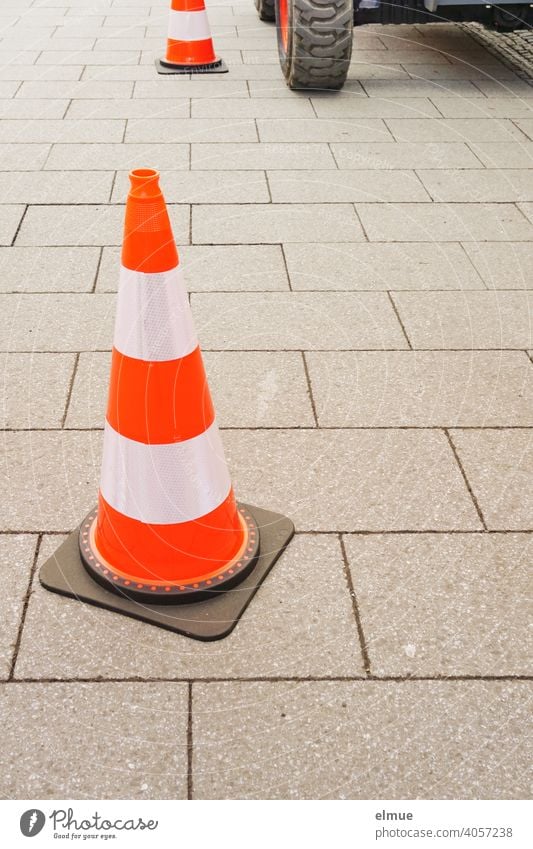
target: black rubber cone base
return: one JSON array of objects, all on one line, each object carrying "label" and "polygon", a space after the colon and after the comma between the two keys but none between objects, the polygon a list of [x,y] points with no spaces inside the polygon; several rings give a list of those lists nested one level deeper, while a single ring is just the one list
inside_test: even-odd
[{"label": "black rubber cone base", "polygon": [[94,580],[87,572],[82,562],[79,549],[79,529],[75,530],[43,565],[39,575],[41,584],[48,590],[134,618],[203,641],[211,641],[221,639],[228,635],[234,628],[263,581],[288,544],[294,533],[294,524],[281,514],[243,504],[253,516],[260,530],[260,550],[255,567],[239,584],[228,590],[206,600],[187,604],[150,604],[136,601],[106,589]]},{"label": "black rubber cone base", "polygon": [[218,59],[214,62],[200,65],[183,65],[168,63],[164,60],[160,59],[155,59],[155,65],[158,73],[168,75],[179,75],[216,74],[227,73],[229,69],[223,59]]}]

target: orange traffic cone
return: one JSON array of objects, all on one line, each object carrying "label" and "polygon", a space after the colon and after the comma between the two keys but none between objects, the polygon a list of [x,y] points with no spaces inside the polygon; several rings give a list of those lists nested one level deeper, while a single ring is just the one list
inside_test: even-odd
[{"label": "orange traffic cone", "polygon": [[[46,588],[204,640],[217,639],[229,633],[294,533],[293,523],[278,514],[236,502],[224,454],[166,206],[156,170],[142,169],[130,173],[131,186],[127,206],[98,504],[41,569],[40,580]],[[182,602],[192,602],[184,614]]]},{"label": "orange traffic cone", "polygon": [[228,69],[224,61],[215,55],[211,33],[204,0],[171,0],[166,58],[156,60],[156,66],[159,74],[226,73]]},{"label": "orange traffic cone", "polygon": [[130,173],[131,189],[128,198],[109,393],[105,430],[98,512],[83,523],[80,540],[82,560],[93,577],[107,587],[147,601],[174,602],[234,584],[252,568],[258,555],[259,531],[250,513],[237,507],[225,459],[166,207],[155,170],[137,170]]}]

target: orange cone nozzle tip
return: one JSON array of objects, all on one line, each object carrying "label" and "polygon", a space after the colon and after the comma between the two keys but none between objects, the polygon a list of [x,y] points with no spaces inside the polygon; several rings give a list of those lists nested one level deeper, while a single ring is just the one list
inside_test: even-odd
[{"label": "orange cone nozzle tip", "polygon": [[161,190],[159,186],[159,174],[158,170],[147,168],[133,170],[129,173],[129,177],[131,185],[130,191],[130,195],[139,198],[145,198],[149,199],[161,196]]}]

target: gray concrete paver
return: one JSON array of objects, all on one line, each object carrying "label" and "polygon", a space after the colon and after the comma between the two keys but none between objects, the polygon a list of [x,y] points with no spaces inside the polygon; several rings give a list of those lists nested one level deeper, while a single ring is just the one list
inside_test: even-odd
[{"label": "gray concrete paver", "polygon": [[268,682],[195,684],[193,690],[195,737],[193,760],[195,798],[363,799],[448,798],[528,798],[526,729],[531,697],[531,682],[435,681],[431,682],[279,683]]},{"label": "gray concrete paver", "polygon": [[345,544],[372,670],[375,676],[532,675],[531,644],[526,637],[528,630],[528,587],[530,582],[531,538],[528,534],[453,534],[345,536]]},{"label": "gray concrete paver", "polygon": [[[0,687],[4,742],[1,759],[1,791],[4,798],[73,798],[178,799],[187,797],[187,686],[179,683],[53,683],[4,685]],[[83,724],[83,742],[80,746],[80,723]]]}]

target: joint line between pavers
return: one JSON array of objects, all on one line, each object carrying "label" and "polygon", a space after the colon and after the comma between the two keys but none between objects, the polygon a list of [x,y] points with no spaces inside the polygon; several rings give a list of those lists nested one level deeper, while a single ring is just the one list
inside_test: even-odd
[{"label": "joint line between pavers", "polygon": [[390,302],[397,319],[401,327],[402,331],[407,343],[410,350],[413,350],[413,347],[409,338],[405,327],[396,304],[392,296],[392,292],[388,289],[387,294]]},{"label": "joint line between pavers", "polygon": [[370,658],[366,641],[354,586],[350,570],[347,554],[344,543],[343,535],[339,534],[339,541],[343,562],[343,567],[346,581],[351,599],[353,612],[358,634],[362,658],[366,676],[371,676]]},{"label": "joint line between pavers", "polygon": [[306,359],[305,353],[302,349],[301,353],[303,364],[307,387],[307,391],[308,395],[311,405],[316,428],[319,427],[319,423],[317,413],[315,401],[313,393],[312,388],[311,380]]},{"label": "joint line between pavers", "polygon": [[[99,251],[99,255],[95,271],[93,282],[90,290],[88,291],[92,294],[96,292],[97,283],[103,257],[103,250],[104,250],[103,246],[100,246]],[[74,293],[77,294],[77,292]]]},{"label": "joint line between pavers", "polygon": [[488,530],[486,522],[477,499],[472,488],[467,476],[455,445],[448,428],[444,428],[444,433],[445,433],[454,456],[461,473],[464,481],[483,527],[486,530]]},{"label": "joint line between pavers", "polygon": [[187,732],[187,796],[188,800],[192,800],[193,796],[193,712],[193,685],[192,680],[189,680],[188,687],[188,709]]},{"label": "joint line between pavers", "polygon": [[83,677],[73,678],[69,677],[33,678],[29,677],[17,678],[4,682],[6,684],[36,684],[41,685],[63,683],[121,684],[128,683],[144,684],[163,683],[175,683],[189,684],[192,690],[193,684],[244,683],[367,683],[393,683],[436,682],[459,682],[482,681],[490,682],[511,681],[533,681],[533,675],[524,674],[476,675],[447,674],[437,675],[422,676],[417,675],[349,676],[309,676],[299,677],[287,676],[215,677],[211,676],[203,678],[161,677],[142,678],[137,676],[98,678]]},{"label": "joint line between pavers", "polygon": [[10,245],[10,247],[13,247],[19,234],[21,228],[30,204],[25,204],[25,206],[14,235]]},{"label": "joint line between pavers", "polygon": [[7,680],[11,682],[14,678],[15,668],[18,656],[30,597],[34,577],[37,567],[43,535],[39,534],[37,539],[33,561],[28,580],[28,584],[24,599],[22,612],[12,657],[9,675]]},{"label": "joint line between pavers", "polygon": [[68,389],[64,412],[62,417],[61,424],[61,429],[63,429],[65,424],[68,413],[71,398],[74,384],[78,368],[80,356],[78,352],[75,357],[75,360],[71,378]]}]

